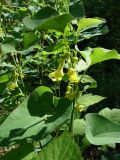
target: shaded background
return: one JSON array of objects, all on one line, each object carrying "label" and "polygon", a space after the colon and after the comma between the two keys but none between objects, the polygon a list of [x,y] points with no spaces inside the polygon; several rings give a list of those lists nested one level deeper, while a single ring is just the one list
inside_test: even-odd
[{"label": "shaded background", "polygon": [[[99,17],[103,18],[107,20],[107,24],[109,31],[109,33],[103,36],[96,37],[92,39],[86,41],[86,46],[88,45],[92,47],[103,47],[107,49],[116,49],[120,54],[120,0],[83,0],[83,2],[85,9],[86,13],[86,17]],[[98,84],[98,85],[97,89],[93,89],[92,91],[96,94],[97,94],[108,97],[107,98],[107,99],[102,102],[101,104],[97,104],[97,106],[98,110],[103,107],[108,107],[113,108],[115,107],[120,108],[120,62],[116,60],[110,60],[94,66],[88,71],[91,76],[97,80]]]}]

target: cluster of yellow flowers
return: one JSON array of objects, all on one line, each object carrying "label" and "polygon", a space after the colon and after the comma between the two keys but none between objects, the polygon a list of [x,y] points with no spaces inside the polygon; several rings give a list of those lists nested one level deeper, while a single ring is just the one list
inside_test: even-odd
[{"label": "cluster of yellow flowers", "polygon": [[[61,81],[64,75],[63,69],[65,61],[64,63],[63,61],[63,63],[59,65],[58,69],[57,69],[53,72],[49,74],[49,78],[50,78],[54,81]],[[68,71],[67,75],[68,75],[70,83],[78,83],[79,81],[79,79],[75,68],[69,68]]]},{"label": "cluster of yellow flowers", "polygon": [[[65,95],[65,97],[71,100],[75,99],[75,98],[77,94],[77,92],[75,88],[74,90],[72,86],[77,85],[78,81],[79,82],[78,72],[77,74],[76,67],[76,63],[78,60],[78,58],[76,57],[72,57],[73,63],[73,65],[71,65],[71,60],[69,56],[68,55],[67,60],[68,64],[70,64],[68,68],[68,69],[67,73],[65,73],[67,76],[69,80],[69,82]],[[57,69],[53,72],[49,74],[49,78],[53,81],[61,81],[64,75],[63,69],[65,64],[65,60],[66,58],[62,60],[61,60]],[[71,67],[72,66],[74,67]]]}]

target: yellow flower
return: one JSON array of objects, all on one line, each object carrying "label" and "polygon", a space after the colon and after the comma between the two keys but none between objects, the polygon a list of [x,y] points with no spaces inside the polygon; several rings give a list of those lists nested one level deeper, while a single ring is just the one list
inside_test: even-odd
[{"label": "yellow flower", "polygon": [[69,79],[70,77],[70,82],[73,83],[78,83],[79,82],[79,78],[78,77],[75,69],[74,68],[70,68],[68,71],[68,74],[67,72]]},{"label": "yellow flower", "polygon": [[63,69],[62,67],[61,69],[57,69],[57,70],[49,74],[49,78],[50,78],[54,81],[61,81],[63,76],[64,76]]}]

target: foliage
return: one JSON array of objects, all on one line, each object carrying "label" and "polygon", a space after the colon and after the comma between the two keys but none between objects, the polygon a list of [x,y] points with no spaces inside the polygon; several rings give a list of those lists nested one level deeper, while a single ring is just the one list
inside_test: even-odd
[{"label": "foliage", "polygon": [[[120,18],[119,20],[120,14],[120,1],[106,0],[82,0],[83,3],[85,8],[86,13],[86,17],[98,17],[105,18],[107,22],[107,25],[109,29],[109,33],[104,36],[100,36],[96,38],[94,38],[90,40],[85,41],[81,47],[85,46],[89,46],[88,45],[92,47],[101,46],[104,48],[115,49],[119,52],[120,50],[120,32],[119,28]],[[105,63],[99,64],[94,67],[93,67],[88,71],[91,76],[95,77],[96,81],[98,82],[98,86],[94,91],[94,93],[101,94],[108,97],[102,104],[101,106],[101,104],[98,104],[99,107],[97,108],[102,108],[102,105],[105,106],[110,106],[108,107],[113,108],[113,106],[119,107],[120,105],[120,98],[119,100],[120,90],[119,83],[120,83],[119,79],[120,71],[119,66],[119,62],[115,60],[113,61],[109,61]]]},{"label": "foliage", "polygon": [[[9,146],[19,144],[20,146],[5,155],[2,159],[16,159],[19,153],[21,153],[19,159],[28,159],[35,160],[39,159],[70,160],[83,160],[83,154],[86,144],[104,145],[120,142],[119,131],[120,133],[120,127],[119,118],[115,118],[116,112],[114,109],[106,113],[104,109],[99,113],[86,113],[87,109],[93,105],[105,99],[105,97],[91,94],[91,89],[97,87],[97,82],[86,73],[89,68],[98,63],[112,59],[120,60],[120,56],[116,50],[110,50],[98,47],[94,48],[87,47],[84,51],[79,48],[81,41],[104,34],[107,32],[104,19],[96,18],[86,18],[84,9],[82,5],[79,1],[71,1],[65,0],[65,3],[61,0],[46,2],[48,1],[32,1],[27,2],[17,1],[11,1],[9,5],[7,1],[1,3],[1,25],[0,44],[1,48],[0,57],[1,55],[0,66],[1,69],[0,74],[0,102],[3,115],[0,121],[1,122],[0,131],[0,146]],[[78,144],[80,138],[82,145]],[[86,136],[87,138],[86,143],[85,142]]]}]

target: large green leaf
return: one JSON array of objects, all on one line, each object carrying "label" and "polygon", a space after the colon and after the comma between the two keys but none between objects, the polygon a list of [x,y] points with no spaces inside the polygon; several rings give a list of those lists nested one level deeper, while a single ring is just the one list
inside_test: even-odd
[{"label": "large green leaf", "polygon": [[115,108],[111,109],[107,108],[105,108],[99,112],[99,114],[110,120],[114,122],[116,122],[120,124],[120,109]]},{"label": "large green leaf", "polygon": [[78,71],[81,71],[86,70],[91,66],[97,63],[98,63],[108,60],[112,59],[116,59],[120,60],[120,54],[117,54],[119,53],[115,50],[109,50],[102,48],[88,48],[88,49],[84,51],[80,51],[81,54],[85,60],[85,61],[81,59],[78,63],[76,68],[77,68]]},{"label": "large green leaf", "polygon": [[[70,117],[72,108],[71,100],[70,102],[68,99],[63,98],[59,99],[58,103],[57,104],[56,109],[54,113],[50,115],[50,111],[49,113],[47,107],[49,108],[48,103],[50,102],[51,104],[51,100],[48,99],[48,95],[51,95],[51,93],[50,89],[46,89],[47,91],[45,92],[45,88],[41,91],[39,87],[32,93],[33,97],[32,96],[33,101],[31,107],[33,107],[35,111],[32,113],[32,109],[28,108],[30,107],[30,100],[31,96],[26,98],[20,105],[20,106],[13,111],[3,123],[0,127],[0,145],[7,145],[13,143],[20,143],[24,141],[24,139],[28,140],[33,139],[42,139],[44,138],[67,120],[71,118]],[[44,101],[46,101],[45,104],[42,100],[40,103],[40,100],[42,96],[44,97]],[[37,112],[44,112],[44,116],[43,113],[35,113]],[[29,109],[30,111],[31,113],[29,113]],[[43,108],[46,107],[46,109]],[[43,92],[43,96],[42,94]],[[42,107],[41,105],[42,103]]]},{"label": "large green leaf", "polygon": [[93,27],[96,27],[101,24],[105,23],[105,20],[96,18],[82,18],[78,23],[78,29],[79,33],[81,30],[85,30]]},{"label": "large green leaf", "polygon": [[27,144],[27,143],[17,148],[12,150],[5,155],[6,156],[1,157],[1,160],[33,160],[33,159],[35,156],[33,145],[31,143]]},{"label": "large green leaf", "polygon": [[70,134],[66,133],[63,134],[56,138],[53,138],[55,139],[39,153],[37,157],[38,160],[40,159],[41,160],[82,160],[81,155],[79,149],[79,148],[75,142],[74,142],[73,138]]},{"label": "large green leaf", "polygon": [[77,2],[77,3],[74,2],[70,5],[69,10],[71,15],[76,19],[80,19],[84,17],[85,16],[85,12],[83,6],[79,3],[81,2]]},{"label": "large green leaf", "polygon": [[32,17],[25,17],[23,20],[24,25],[28,28],[33,29],[37,28],[39,30],[49,30],[47,29],[56,30],[62,32],[64,32],[64,30],[68,22],[74,18],[69,14],[65,14],[59,15],[58,14],[53,8],[49,7],[44,7],[46,8],[41,9],[38,13],[31,18]]},{"label": "large green leaf", "polygon": [[41,86],[39,87],[38,87],[34,90],[30,96],[29,100],[28,101],[28,107],[27,105],[30,114],[33,116],[39,116],[41,117],[45,115],[45,114],[50,115],[53,113],[53,93],[51,89],[45,86]]},{"label": "large green leaf", "polygon": [[44,23],[40,25],[39,24],[37,28],[39,29],[37,30],[49,30],[47,29],[56,30],[62,32],[64,32],[66,26],[68,22],[70,22],[73,18],[71,15],[67,14],[62,14],[64,15],[60,15],[55,17],[51,19],[50,19]]},{"label": "large green leaf", "polygon": [[86,135],[87,139],[91,142],[90,143],[97,145],[102,145],[114,143],[120,143],[120,125],[109,120],[102,116],[98,114],[92,113],[86,115]]},{"label": "large green leaf", "polygon": [[56,16],[57,14],[58,16],[58,12],[52,8],[50,7],[46,7],[44,8],[43,8],[35,14],[32,18],[28,17],[25,17],[23,20],[24,25],[29,28],[32,29],[36,28],[36,27],[42,23],[43,23],[49,19],[51,19],[51,18]]},{"label": "large green leaf", "polygon": [[91,61],[91,65],[95,65],[94,64],[102,62],[108,60],[112,59],[116,59],[120,60],[120,56],[116,50],[109,50],[101,48],[97,48],[93,49],[93,50],[90,56]]},{"label": "large green leaf", "polygon": [[38,36],[32,32],[29,32],[25,34],[24,37],[23,41],[24,43],[24,48],[26,49],[34,45],[38,42],[40,42],[38,40]]},{"label": "large green leaf", "polygon": [[4,43],[2,44],[1,45],[1,49],[4,54],[11,53],[12,52],[16,52],[15,45],[11,43]]},{"label": "large green leaf", "polygon": [[87,107],[91,105],[95,104],[105,99],[106,98],[98,95],[87,94],[83,94],[85,95],[79,96],[77,98],[77,104],[82,105],[85,107]]}]

